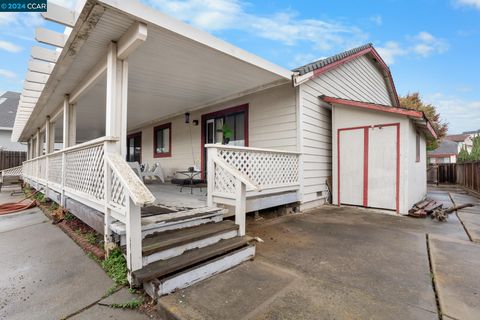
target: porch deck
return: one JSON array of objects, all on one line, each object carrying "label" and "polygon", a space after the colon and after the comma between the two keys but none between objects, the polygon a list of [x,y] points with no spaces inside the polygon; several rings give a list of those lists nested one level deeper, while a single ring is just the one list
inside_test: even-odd
[{"label": "porch deck", "polygon": [[207,188],[204,188],[184,186],[182,192],[180,186],[175,185],[168,182],[166,183],[148,182],[147,180],[146,185],[147,187],[155,197],[155,204],[175,209],[176,210],[193,209],[202,208],[207,206]]}]

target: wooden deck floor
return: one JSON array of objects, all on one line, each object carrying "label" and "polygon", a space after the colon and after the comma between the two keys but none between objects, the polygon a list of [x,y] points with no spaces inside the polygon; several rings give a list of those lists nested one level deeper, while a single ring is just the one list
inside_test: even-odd
[{"label": "wooden deck floor", "polygon": [[207,198],[206,194],[207,192],[206,188],[192,188],[192,190],[188,187],[184,187],[182,191],[180,191],[180,187],[169,183],[161,184],[163,183],[147,183],[146,185],[156,198],[156,204],[172,208],[181,209],[201,208],[206,207],[207,203],[206,202]]}]

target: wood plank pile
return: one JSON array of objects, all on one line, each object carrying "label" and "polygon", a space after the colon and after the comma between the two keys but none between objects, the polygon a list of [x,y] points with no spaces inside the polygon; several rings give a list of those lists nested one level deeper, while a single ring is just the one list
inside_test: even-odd
[{"label": "wood plank pile", "polygon": [[464,204],[457,206],[453,206],[449,208],[443,208],[442,204],[434,200],[427,200],[429,199],[416,203],[413,208],[409,210],[408,216],[419,218],[425,218],[429,216],[433,219],[443,222],[447,220],[449,214],[455,211],[468,207],[475,206],[470,203]]}]

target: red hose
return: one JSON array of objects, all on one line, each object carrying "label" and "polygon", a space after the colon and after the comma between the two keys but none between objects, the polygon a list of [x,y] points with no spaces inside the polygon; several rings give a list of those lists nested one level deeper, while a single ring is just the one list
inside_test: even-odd
[{"label": "red hose", "polygon": [[34,196],[38,191],[31,195],[17,202],[0,204],[0,215],[8,214],[10,213],[19,212],[33,207],[36,206],[36,202],[33,200],[29,200],[31,201],[22,204],[22,202]]}]

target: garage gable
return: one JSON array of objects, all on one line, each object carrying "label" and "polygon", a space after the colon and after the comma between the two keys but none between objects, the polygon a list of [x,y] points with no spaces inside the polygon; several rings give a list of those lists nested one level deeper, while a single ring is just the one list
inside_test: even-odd
[{"label": "garage gable", "polygon": [[370,43],[363,46],[323,59],[295,69],[294,84],[299,85],[314,86],[319,91],[327,96],[350,100],[379,104],[389,106],[399,106],[398,98],[389,69]]}]

